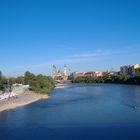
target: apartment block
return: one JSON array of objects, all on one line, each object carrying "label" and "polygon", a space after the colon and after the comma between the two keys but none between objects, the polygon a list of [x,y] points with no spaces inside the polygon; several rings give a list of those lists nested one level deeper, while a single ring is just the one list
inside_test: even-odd
[{"label": "apartment block", "polygon": [[138,64],[134,64],[132,65],[122,66],[120,69],[120,73],[123,75],[129,75],[133,76],[136,75],[140,75],[140,65]]}]

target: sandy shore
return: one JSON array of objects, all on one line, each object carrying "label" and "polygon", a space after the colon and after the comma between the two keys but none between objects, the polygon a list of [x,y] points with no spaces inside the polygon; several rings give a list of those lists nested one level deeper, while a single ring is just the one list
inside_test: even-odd
[{"label": "sandy shore", "polygon": [[47,95],[37,94],[33,92],[29,91],[24,92],[26,93],[20,94],[19,97],[18,95],[16,99],[8,99],[1,101],[0,102],[0,112],[7,110],[13,109],[19,107],[29,104],[42,99],[46,99],[50,97]]}]

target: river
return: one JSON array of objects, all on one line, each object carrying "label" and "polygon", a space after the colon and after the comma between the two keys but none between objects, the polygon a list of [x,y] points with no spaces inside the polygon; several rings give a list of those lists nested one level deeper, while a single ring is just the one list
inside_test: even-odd
[{"label": "river", "polygon": [[54,89],[52,93],[50,98],[46,100],[41,100],[26,106],[7,111],[1,112],[0,115],[0,140],[122,140],[131,140],[140,139],[140,132],[139,134],[140,126],[140,86],[128,85],[99,84],[72,84],[67,86],[59,88]]}]

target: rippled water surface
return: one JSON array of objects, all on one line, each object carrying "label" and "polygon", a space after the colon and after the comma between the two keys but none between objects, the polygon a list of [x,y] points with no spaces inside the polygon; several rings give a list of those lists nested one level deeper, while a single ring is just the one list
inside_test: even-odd
[{"label": "rippled water surface", "polygon": [[140,140],[140,86],[124,85],[100,84],[76,84],[68,86],[62,88],[58,88],[54,90],[50,99],[46,100],[42,100],[23,107],[8,111],[2,112],[0,114],[0,140],[36,140],[40,139],[49,140],[97,140]]}]

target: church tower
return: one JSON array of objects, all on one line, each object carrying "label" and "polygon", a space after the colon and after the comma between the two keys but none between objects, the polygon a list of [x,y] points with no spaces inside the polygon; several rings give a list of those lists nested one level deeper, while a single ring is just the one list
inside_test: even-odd
[{"label": "church tower", "polygon": [[66,65],[64,65],[64,79],[63,77],[64,81],[66,81],[68,80],[68,70]]},{"label": "church tower", "polygon": [[68,75],[67,71],[67,67],[68,66],[64,65],[64,76],[67,76]]},{"label": "church tower", "polygon": [[56,67],[57,66],[53,65],[53,76],[52,76],[54,80],[55,80],[57,76],[57,72]]}]

